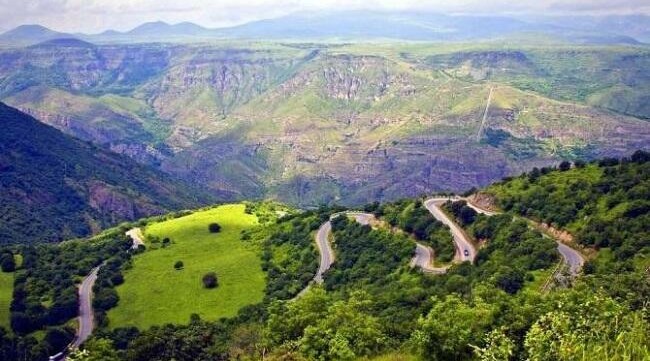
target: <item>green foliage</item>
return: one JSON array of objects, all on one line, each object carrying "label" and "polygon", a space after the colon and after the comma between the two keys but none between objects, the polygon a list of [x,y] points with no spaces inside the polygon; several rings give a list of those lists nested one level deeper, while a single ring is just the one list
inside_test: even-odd
[{"label": "green foliage", "polygon": [[[155,248],[147,242],[147,250],[132,257],[132,267],[123,271],[124,283],[116,288],[120,300],[118,306],[108,311],[108,327],[113,328],[132,326],[144,329],[156,325],[187,322],[193,312],[210,321],[223,317],[233,317],[241,307],[262,301],[264,296],[265,276],[262,270],[259,249],[254,245],[242,240],[243,232],[252,230],[258,226],[255,216],[246,214],[244,204],[229,204],[201,210],[182,217],[149,223],[144,231],[146,236],[153,236],[159,239],[167,237],[174,241],[172,246]],[[220,286],[206,293],[200,279],[208,272],[217,272]],[[216,234],[210,233],[207,226],[212,222],[216,222],[222,226],[221,232]],[[172,265],[179,260],[183,260],[184,268],[182,272],[175,270]],[[189,296],[193,302],[187,302]]]},{"label": "green foliage", "polygon": [[221,226],[217,223],[210,223],[208,227],[209,232],[212,233],[219,233],[221,230]]},{"label": "green foliage", "polygon": [[[44,326],[62,324],[77,316],[78,302],[76,283],[79,279],[86,276],[93,268],[106,260],[107,268],[118,268],[128,257],[125,252],[130,247],[130,243],[124,235],[116,238],[110,237],[87,242],[76,241],[53,245],[24,246],[19,249],[23,259],[21,268],[16,274],[11,311],[11,325],[13,330],[21,335],[40,329]],[[101,289],[111,287],[100,278],[96,286]]]},{"label": "green foliage", "polygon": [[327,289],[332,290],[343,288],[355,289],[363,285],[377,285],[382,284],[385,277],[406,266],[414,252],[415,245],[405,235],[399,235],[383,230],[373,230],[369,225],[361,225],[344,217],[336,217],[332,222],[333,235],[335,240],[335,250],[337,261],[325,276],[325,285]]},{"label": "green foliage", "polygon": [[443,262],[449,262],[453,259],[455,252],[452,235],[447,227],[435,219],[419,200],[410,200],[406,199],[397,202],[381,204],[371,208],[376,216],[380,216],[388,222],[392,227],[398,227],[403,230],[414,235],[416,239],[431,247],[435,250],[436,260]]},{"label": "green foliage", "polygon": [[378,318],[371,315],[369,311],[372,307],[372,302],[368,300],[366,295],[359,293],[353,293],[347,301],[336,301],[327,310],[325,316],[312,325],[308,325],[304,330],[304,335],[299,342],[301,351],[310,359],[325,360],[354,360],[359,357],[375,355],[382,350],[387,340],[387,336],[383,333],[381,324]]},{"label": "green foliage", "polygon": [[73,361],[120,361],[121,359],[118,353],[115,349],[112,340],[101,338],[94,338],[84,343],[84,350],[73,350],[67,357],[67,359]]},{"label": "green foliage", "polygon": [[587,166],[561,171],[553,171],[545,169],[532,172],[527,176],[521,176],[511,181],[498,184],[489,188],[488,192],[496,195],[499,205],[505,210],[511,211],[572,231],[579,243],[597,248],[608,247],[612,248],[617,258],[624,261],[640,252],[646,254],[650,251],[650,175],[650,163],[647,152],[638,151],[632,157],[620,161],[616,159],[605,159]]},{"label": "green foliage", "polygon": [[589,359],[594,360],[647,360],[650,356],[650,341],[647,336],[650,332],[650,326],[640,312],[630,312],[623,306],[610,298],[597,294],[579,297],[577,300],[564,298],[558,302],[557,309],[544,315],[532,326],[525,339],[526,350],[531,361],[556,361]]},{"label": "green foliage", "polygon": [[476,220],[477,214],[475,210],[468,206],[466,201],[462,200],[463,201],[455,201],[457,202],[447,201],[443,206],[443,208],[453,215],[458,222],[462,226],[468,226],[472,224]]},{"label": "green foliage", "polygon": [[203,276],[201,280],[202,283],[204,288],[209,289],[215,288],[218,287],[218,280],[217,276],[215,272],[209,272],[204,275]]},{"label": "green foliage", "polygon": [[299,214],[287,215],[280,219],[274,224],[268,224],[242,236],[251,243],[260,245],[262,250],[262,269],[267,273],[267,283],[265,292],[267,300],[292,298],[305,288],[313,278],[318,268],[318,256],[314,241],[314,232],[319,228],[321,224],[329,219],[330,209],[322,208],[314,211],[307,211]]},{"label": "green foliage", "polygon": [[15,271],[16,267],[16,264],[13,253],[10,251],[3,251],[0,255],[0,270],[7,273]]},{"label": "green foliage", "polygon": [[[3,130],[0,134],[0,162],[2,169],[0,173],[0,244],[49,242],[89,235],[93,230],[120,222],[183,207],[197,207],[203,201],[213,199],[199,191],[193,192],[190,187],[159,172],[143,166],[125,157],[114,154],[64,134],[17,110],[0,103],[0,120]],[[125,207],[111,208],[111,202],[124,203]],[[127,203],[132,211],[124,212]]]},{"label": "green foliage", "polygon": [[490,307],[479,300],[472,305],[465,302],[457,296],[450,295],[441,300],[434,299],[432,308],[427,315],[418,321],[418,327],[411,339],[418,349],[422,358],[429,360],[454,359],[471,359],[472,349],[470,345],[477,344],[492,324],[494,311]]}]

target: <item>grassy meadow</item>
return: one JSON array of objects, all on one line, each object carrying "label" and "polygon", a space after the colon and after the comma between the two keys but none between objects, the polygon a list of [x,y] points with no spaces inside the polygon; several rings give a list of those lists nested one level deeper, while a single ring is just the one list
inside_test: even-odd
[{"label": "grassy meadow", "polygon": [[[224,317],[234,316],[241,307],[261,301],[263,297],[265,278],[256,249],[241,241],[241,232],[258,224],[257,218],[244,212],[246,207],[242,204],[220,206],[179,218],[147,226],[145,232],[147,251],[134,257],[133,267],[125,272],[125,283],[117,288],[120,299],[118,306],[108,313],[109,327],[135,326],[142,329],[167,323],[183,324],[188,323],[191,314],[196,313],[203,319],[214,320]],[[219,285],[216,289],[204,289],[200,278],[207,272],[217,272]],[[222,228],[220,233],[209,233],[207,225],[216,221]],[[184,268],[178,271],[173,267],[178,260],[184,262]],[[169,237],[172,243],[164,248],[159,241]]]},{"label": "grassy meadow", "polygon": [[13,288],[14,277],[14,273],[6,273],[0,271],[0,326],[8,330],[10,329],[10,305],[12,300]]}]

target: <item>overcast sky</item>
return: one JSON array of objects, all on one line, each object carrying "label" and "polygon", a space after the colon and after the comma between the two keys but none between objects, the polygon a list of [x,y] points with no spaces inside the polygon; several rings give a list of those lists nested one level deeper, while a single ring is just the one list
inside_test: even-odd
[{"label": "overcast sky", "polygon": [[355,9],[384,10],[412,10],[451,13],[506,14],[624,14],[637,13],[650,14],[650,0],[442,0],[241,0],[183,0],[179,1],[165,0],[0,0],[0,30],[6,30],[22,24],[40,24],[56,30],[68,32],[99,32],[107,29],[128,30],[144,22],[161,20],[172,23],[189,21],[208,27],[221,27],[235,25],[254,20],[280,16],[295,12],[302,12]]}]

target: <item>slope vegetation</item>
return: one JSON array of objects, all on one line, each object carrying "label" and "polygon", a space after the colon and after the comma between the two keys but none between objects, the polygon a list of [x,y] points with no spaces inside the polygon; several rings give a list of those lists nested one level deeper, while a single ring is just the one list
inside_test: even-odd
[{"label": "slope vegetation", "polygon": [[167,212],[174,209],[194,207],[211,198],[157,171],[142,166],[129,159],[98,148],[64,134],[13,108],[0,103],[0,122],[3,130],[0,135],[0,243],[26,243],[42,241],[55,241],[87,235],[111,224]]}]

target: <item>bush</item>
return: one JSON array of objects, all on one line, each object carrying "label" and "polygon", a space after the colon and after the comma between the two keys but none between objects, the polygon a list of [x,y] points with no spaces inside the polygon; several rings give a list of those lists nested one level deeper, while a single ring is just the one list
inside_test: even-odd
[{"label": "bush", "polygon": [[571,163],[567,161],[564,161],[560,163],[559,168],[560,171],[566,171],[570,169],[571,167]]},{"label": "bush", "polygon": [[216,288],[218,285],[218,281],[216,273],[212,272],[208,272],[210,273],[205,274],[202,279],[202,282],[205,288],[209,289]]},{"label": "bush", "polygon": [[219,233],[221,229],[221,226],[217,223],[210,223],[208,228],[210,233]]},{"label": "bush", "polygon": [[15,271],[16,266],[13,254],[9,253],[3,253],[0,257],[0,269],[4,272],[11,272]]},{"label": "bush", "polygon": [[184,268],[184,263],[182,261],[178,261],[174,264],[174,267],[176,270],[180,270]]}]

